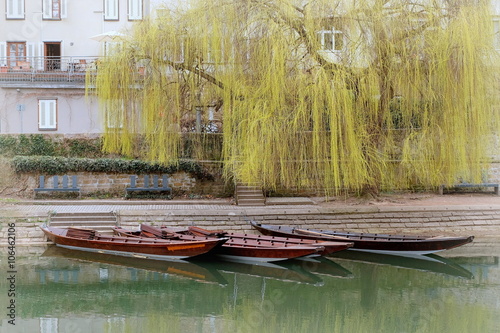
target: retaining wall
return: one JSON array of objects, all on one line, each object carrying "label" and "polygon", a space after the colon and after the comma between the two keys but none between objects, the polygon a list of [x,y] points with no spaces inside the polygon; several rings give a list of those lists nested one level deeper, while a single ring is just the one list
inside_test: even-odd
[{"label": "retaining wall", "polygon": [[[130,187],[130,174],[78,172],[70,175],[77,175],[78,179],[78,183],[82,196],[86,196],[98,194],[105,194],[111,196],[126,196],[125,188]],[[232,193],[222,181],[202,181],[192,177],[189,173],[183,172],[177,172],[169,176],[168,184],[172,189],[174,194],[181,194],[186,193],[202,195],[206,194],[223,197],[228,195],[228,193]],[[31,174],[18,175],[19,183],[24,189],[24,196],[28,197],[34,195],[33,189],[38,187],[39,179],[39,175]],[[53,187],[51,176],[46,176],[46,187]],[[143,186],[143,178],[141,176],[137,178],[137,187]],[[47,193],[38,193],[36,197],[50,196],[55,193]],[[59,177],[60,182],[63,177]],[[149,180],[152,181],[152,176]],[[60,196],[60,193],[55,194]]]},{"label": "retaining wall", "polygon": [[162,214],[157,212],[141,212],[135,211],[119,212],[118,217],[119,224],[123,226],[136,226],[140,223],[162,224],[176,226],[195,225],[215,229],[251,231],[248,220],[252,220],[266,224],[291,225],[302,227],[376,233],[393,233],[440,235],[471,235],[500,237],[500,207],[486,209],[482,207],[467,207],[459,208],[455,206],[450,208],[442,207],[378,207],[334,209],[296,209],[292,208],[276,209],[256,209],[236,210],[228,212],[220,211],[169,211]]},{"label": "retaining wall", "polygon": [[[117,211],[118,224],[126,228],[137,228],[141,222],[155,225],[184,226],[195,225],[206,228],[253,232],[249,225],[249,220],[270,224],[294,225],[300,227],[344,230],[364,232],[402,234],[453,235],[473,235],[479,238],[495,237],[500,238],[500,206],[496,207],[475,206],[463,207],[452,206],[448,207],[371,207],[336,209],[314,208],[297,208],[289,207],[283,208],[263,209],[255,208],[215,209],[199,211],[195,209],[183,210],[151,210]],[[43,233],[38,226],[48,220],[48,216],[13,216],[0,218],[0,243],[7,244],[8,228],[8,223],[14,223],[16,230],[16,244],[20,245],[41,242],[45,242]]]}]

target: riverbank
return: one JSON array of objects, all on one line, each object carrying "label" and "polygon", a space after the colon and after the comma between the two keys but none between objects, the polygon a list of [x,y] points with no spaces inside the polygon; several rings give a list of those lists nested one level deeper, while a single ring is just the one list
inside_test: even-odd
[{"label": "riverbank", "polygon": [[295,225],[301,227],[346,230],[362,232],[440,235],[473,235],[478,239],[500,238],[500,197],[492,194],[474,193],[468,194],[439,195],[430,193],[387,195],[374,199],[352,198],[309,198],[311,204],[254,206],[235,206],[227,199],[212,200],[156,201],[98,200],[61,200],[57,201],[27,200],[2,200],[0,206],[0,243],[7,244],[8,224],[15,224],[16,244],[44,244],[44,236],[38,226],[43,223],[50,222],[50,216],[61,214],[88,214],[98,212],[113,212],[116,217],[116,224],[126,227],[135,228],[141,223],[160,224],[175,226],[195,225],[208,228],[252,232],[248,220],[272,224]]}]

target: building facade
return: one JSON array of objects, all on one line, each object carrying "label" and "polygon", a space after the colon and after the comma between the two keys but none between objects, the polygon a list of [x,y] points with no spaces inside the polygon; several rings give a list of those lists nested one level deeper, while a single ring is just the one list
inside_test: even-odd
[{"label": "building facade", "polygon": [[[97,101],[92,97],[85,97],[85,72],[97,66],[99,58],[105,55],[113,46],[133,25],[148,15],[155,15],[156,11],[173,2],[167,0],[3,0],[0,3],[6,13],[0,16],[0,134],[40,134],[45,133],[71,135],[98,135],[103,132],[104,122],[99,115]],[[332,30],[319,31],[320,41],[326,50],[337,51],[342,47],[342,31]],[[494,38],[495,47],[500,51],[500,0],[492,0],[493,20],[496,34]]]},{"label": "building facade", "polygon": [[105,56],[109,50],[136,22],[140,21],[147,15],[154,14],[156,9],[164,1],[146,0],[2,0],[0,6],[6,11],[0,18],[0,134],[41,134],[45,133],[70,135],[91,134],[97,135],[103,131],[96,100],[91,97],[85,97],[85,74],[87,69],[97,66],[99,57]]}]

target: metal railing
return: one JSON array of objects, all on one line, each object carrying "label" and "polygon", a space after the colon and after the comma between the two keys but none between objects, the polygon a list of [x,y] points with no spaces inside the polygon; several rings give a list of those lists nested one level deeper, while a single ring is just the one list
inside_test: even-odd
[{"label": "metal railing", "polygon": [[97,67],[97,57],[73,56],[51,56],[49,57],[6,57],[0,58],[0,82],[84,82],[86,70]]}]

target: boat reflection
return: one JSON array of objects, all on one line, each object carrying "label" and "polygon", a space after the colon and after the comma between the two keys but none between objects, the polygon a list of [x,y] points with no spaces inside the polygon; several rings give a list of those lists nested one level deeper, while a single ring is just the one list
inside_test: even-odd
[{"label": "boat reflection", "polygon": [[281,263],[280,264],[274,263],[264,263],[254,264],[219,261],[221,262],[212,262],[206,264],[214,265],[220,271],[226,273],[231,273],[241,275],[246,275],[250,276],[282,281],[283,282],[289,282],[314,285],[319,286],[323,285],[323,281],[318,276],[299,266],[292,266]]},{"label": "boat reflection", "polygon": [[216,270],[190,261],[176,260],[169,261],[165,260],[161,261],[141,258],[134,258],[111,255],[107,254],[93,253],[62,248],[57,246],[49,246],[45,252],[40,257],[54,257],[102,263],[121,266],[125,267],[145,270],[177,276],[194,280],[199,282],[220,284],[224,286],[228,284],[227,280]]},{"label": "boat reflection", "polygon": [[474,278],[474,275],[469,271],[456,263],[451,259],[445,258],[432,254],[426,255],[404,256],[391,255],[374,253],[357,251],[343,251],[330,255],[329,258],[334,259],[346,259],[359,262],[388,265],[397,267],[413,269],[443,274],[470,279]]},{"label": "boat reflection", "polygon": [[332,260],[326,257],[320,256],[320,257],[292,260],[280,263],[278,265],[292,269],[297,269],[300,267],[301,269],[314,274],[337,278],[352,278],[353,276],[352,272],[351,272]]}]

